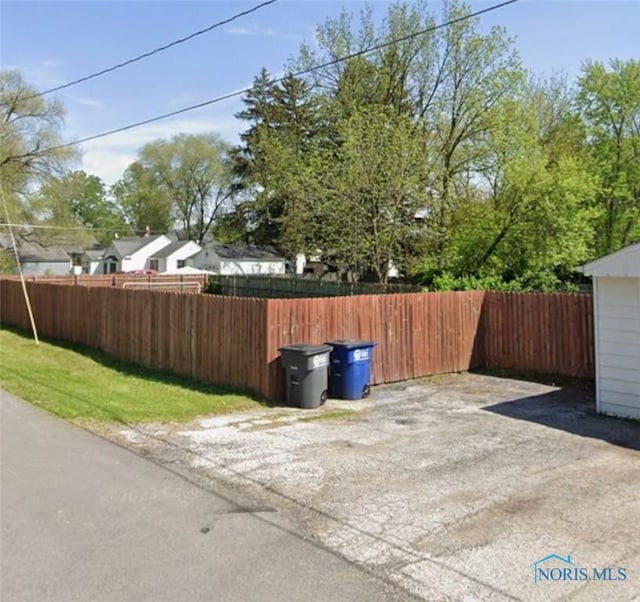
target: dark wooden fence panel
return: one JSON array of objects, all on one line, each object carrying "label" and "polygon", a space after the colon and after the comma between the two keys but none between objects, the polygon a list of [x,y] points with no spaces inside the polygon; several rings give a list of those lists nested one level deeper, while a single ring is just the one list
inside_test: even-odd
[{"label": "dark wooden fence panel", "polygon": [[307,298],[380,294],[387,294],[417,292],[421,290],[421,286],[406,284],[392,284],[322,280],[291,275],[212,275],[209,280],[211,288],[217,293],[229,296],[271,298]]}]

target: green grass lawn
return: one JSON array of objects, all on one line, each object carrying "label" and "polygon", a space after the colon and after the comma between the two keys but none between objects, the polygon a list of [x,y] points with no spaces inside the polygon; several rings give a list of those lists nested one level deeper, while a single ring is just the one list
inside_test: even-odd
[{"label": "green grass lawn", "polygon": [[0,386],[11,393],[61,417],[75,421],[90,421],[135,423],[149,421],[167,422],[188,420],[201,415],[226,413],[258,408],[260,404],[255,398],[228,387],[202,384],[162,371],[148,369],[115,359],[94,350],[61,343],[42,342],[37,346],[31,337],[3,327],[0,331]]}]

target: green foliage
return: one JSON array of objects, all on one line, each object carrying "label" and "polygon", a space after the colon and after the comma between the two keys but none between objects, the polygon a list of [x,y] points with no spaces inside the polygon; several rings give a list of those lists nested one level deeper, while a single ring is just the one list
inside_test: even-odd
[{"label": "green foliage", "polygon": [[415,234],[414,215],[428,200],[422,185],[424,178],[424,146],[420,137],[416,136],[411,121],[388,107],[367,106],[356,110],[338,124],[337,131],[341,144],[333,151],[320,151],[307,172],[304,187],[315,192],[313,201],[308,205],[304,222],[314,224],[312,245],[330,251],[333,261],[344,269],[354,266],[361,266],[363,272],[371,272],[379,282],[387,282],[390,261],[405,270],[410,260],[408,253],[410,240]]},{"label": "green foliage", "polygon": [[187,135],[179,134],[168,140],[158,140],[145,145],[139,152],[139,159],[131,164],[120,181],[115,184],[112,191],[130,227],[137,231],[144,231],[147,226],[153,231],[163,231],[169,229],[174,220],[178,221],[187,238],[201,243],[212,227],[228,208],[232,193],[232,175],[229,157],[230,146],[216,134]]},{"label": "green foliage", "polygon": [[[501,290],[559,290],[570,287],[576,266],[640,238],[640,62],[587,63],[575,91],[560,74],[543,81],[525,74],[508,33],[500,27],[481,32],[478,19],[458,20],[469,14],[469,7],[455,0],[445,3],[440,21],[458,21],[432,35],[410,35],[435,23],[424,2],[392,4],[378,25],[369,6],[357,18],[345,11],[317,27],[315,48],[304,44],[298,57],[290,63],[293,71],[327,63],[302,82],[293,78],[277,85],[263,69],[245,99],[246,109],[237,116],[251,124],[235,154],[236,177],[243,196],[240,210],[229,220],[235,239],[241,237],[275,245],[291,254],[302,252],[319,254],[339,268],[385,281],[390,260],[407,275],[436,288],[486,287]],[[334,60],[383,41],[402,39],[379,50],[329,65]]]},{"label": "green foliage", "polygon": [[13,255],[10,251],[2,249],[4,250],[0,250],[0,274],[11,274],[15,272],[16,266],[15,259]]},{"label": "green foliage", "polygon": [[275,84],[264,68],[255,80],[252,89],[242,98],[246,108],[235,116],[249,123],[249,129],[241,135],[242,144],[231,151],[235,178],[235,190],[241,200],[235,217],[236,224],[240,220],[246,224],[247,240],[257,244],[270,244],[289,252],[294,252],[301,239],[307,236],[299,229],[300,220],[296,219],[285,224],[288,218],[298,214],[298,207],[303,207],[308,199],[307,191],[300,184],[308,158],[326,125],[325,108],[319,98],[313,95],[308,84],[290,75],[279,84]]},{"label": "green foliage", "polygon": [[48,151],[45,150],[61,143],[60,131],[64,120],[64,109],[59,101],[38,95],[38,90],[28,84],[19,72],[14,70],[0,70],[0,172],[5,188],[16,193],[23,192],[28,184],[32,184],[40,178],[59,171],[75,156],[73,151],[67,148]]},{"label": "green foliage", "polygon": [[[44,231],[49,243],[57,242],[68,243],[73,239],[76,243],[89,245],[94,239],[106,246],[113,238],[116,233],[121,235],[129,233],[130,230],[112,199],[108,196],[103,183],[97,176],[88,175],[82,171],[67,172],[59,177],[49,177],[34,196],[32,202],[32,207],[37,213],[42,225],[62,228]],[[66,227],[78,230],[62,229]]]},{"label": "green foliage", "polygon": [[597,246],[599,255],[608,253],[640,239],[640,61],[631,59],[627,61],[611,60],[608,68],[600,62],[587,62],[583,69],[583,74],[578,83],[577,105],[586,127],[592,172],[600,179],[596,202],[600,215],[597,227]]},{"label": "green foliage", "polygon": [[420,275],[425,280],[424,285],[428,290],[441,291],[487,290],[505,292],[577,292],[580,288],[572,282],[561,280],[555,273],[538,271],[525,273],[521,276],[511,280],[504,279],[497,275],[481,277],[473,276],[454,276],[446,272],[435,276]]},{"label": "green foliage", "polygon": [[[14,70],[0,70],[0,178],[6,201],[10,220],[14,223],[35,223],[39,221],[37,208],[32,206],[32,194],[46,179],[60,174],[75,157],[74,151],[68,148],[46,150],[62,143],[60,133],[64,120],[64,110],[59,101],[37,95],[39,91],[27,83],[19,72]],[[4,208],[1,213],[1,222],[7,221]],[[30,232],[35,239],[42,232]]]},{"label": "green foliage", "polygon": [[143,233],[148,226],[151,231],[158,232],[165,231],[171,227],[172,219],[171,220],[172,201],[169,193],[159,188],[154,180],[153,173],[139,162],[135,161],[125,171],[122,178],[111,187],[111,193],[120,212],[129,229],[139,234]]}]

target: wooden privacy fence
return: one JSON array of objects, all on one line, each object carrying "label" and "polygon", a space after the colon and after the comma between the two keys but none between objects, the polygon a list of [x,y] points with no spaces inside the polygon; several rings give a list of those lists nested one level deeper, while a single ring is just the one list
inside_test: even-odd
[{"label": "wooden privacy fence", "polygon": [[484,292],[457,293],[420,293],[397,295],[379,295],[317,299],[268,300],[268,355],[271,388],[268,393],[270,398],[277,399],[283,396],[283,385],[278,358],[278,348],[287,343],[307,341],[320,343],[334,339],[351,338],[376,341],[377,346],[374,352],[372,376],[374,384],[398,381],[433,374],[466,370],[483,365],[483,331],[481,320]]},{"label": "wooden privacy fence", "polygon": [[[582,377],[594,377],[592,302],[590,295],[543,295],[490,293],[482,292],[421,293],[306,299],[252,299],[98,287],[27,283],[38,327],[43,336],[72,341],[103,350],[108,354],[153,368],[165,369],[203,381],[244,387],[272,400],[282,399],[284,385],[278,350],[284,344],[300,342],[321,343],[332,339],[353,338],[372,340],[377,343],[373,365],[373,382],[377,384],[482,367],[518,369]],[[29,329],[29,322],[19,281],[0,279],[0,322]]]},{"label": "wooden privacy fence", "polygon": [[[170,292],[26,283],[39,332],[43,336],[75,342],[102,350],[110,355],[152,368],[167,370],[205,382],[234,385],[261,393],[269,389],[266,355],[266,300],[230,298],[206,295],[186,295]],[[13,324],[25,330],[30,328],[20,283],[2,279],[0,283],[0,322]]]},{"label": "wooden privacy fence", "polygon": [[313,278],[305,278],[293,275],[212,275],[209,280],[209,288],[212,293],[243,297],[289,298],[321,298],[342,296],[392,294],[415,292],[421,291],[421,286],[406,284],[392,284],[320,280]]},{"label": "wooden privacy fence", "polygon": [[[147,275],[115,274],[107,275],[69,275],[54,275],[50,276],[38,275],[25,276],[25,279],[29,282],[83,286],[118,288],[126,288],[166,290],[189,293],[198,293],[203,291],[207,283],[207,275],[195,274],[187,274],[171,275],[167,274]],[[4,276],[2,278],[18,281],[19,276]]]},{"label": "wooden privacy fence", "polygon": [[519,294],[487,292],[483,307],[483,324],[486,331],[484,365],[489,368],[514,369],[584,378],[595,378],[593,306],[592,296],[588,294]]}]

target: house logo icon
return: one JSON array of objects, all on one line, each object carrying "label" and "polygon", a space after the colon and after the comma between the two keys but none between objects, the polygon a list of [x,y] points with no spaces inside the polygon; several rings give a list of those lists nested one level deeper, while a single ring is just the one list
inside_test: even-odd
[{"label": "house logo icon", "polygon": [[619,566],[592,566],[588,567],[576,565],[569,554],[565,557],[552,553],[532,563],[529,567],[533,569],[533,581],[535,585],[545,582],[582,582],[591,580],[609,582],[624,582],[628,580],[627,568]]},{"label": "house logo icon", "polygon": [[575,573],[579,574],[580,570],[571,559],[570,554],[565,557],[552,553],[532,563],[529,567],[533,569],[533,580],[536,585],[541,581],[554,581],[575,580],[571,578]]}]

